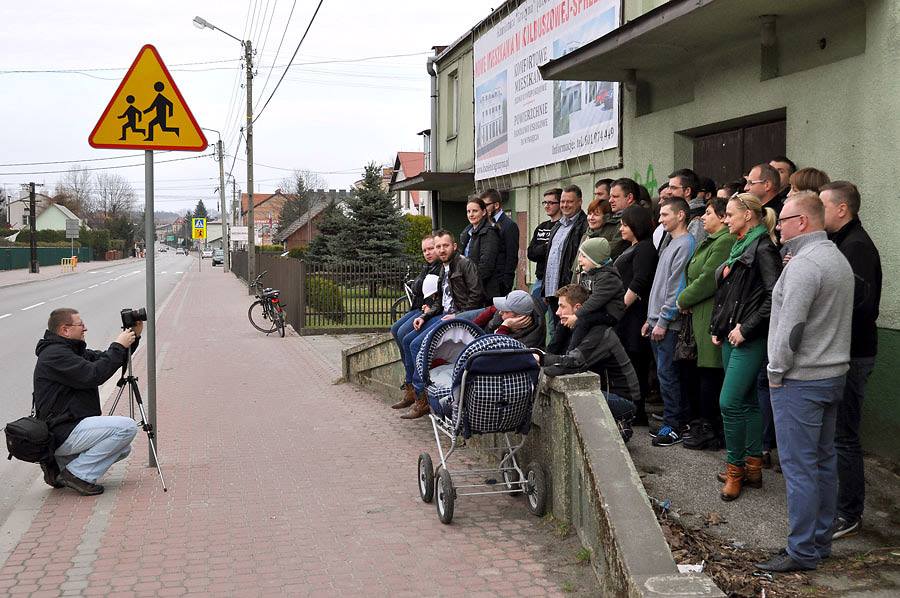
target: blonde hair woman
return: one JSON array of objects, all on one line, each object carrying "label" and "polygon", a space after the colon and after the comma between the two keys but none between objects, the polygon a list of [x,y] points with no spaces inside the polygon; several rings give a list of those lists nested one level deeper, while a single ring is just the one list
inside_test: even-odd
[{"label": "blonde hair woman", "polygon": [[780,275],[782,263],[775,241],[776,215],[772,209],[763,207],[757,197],[747,192],[733,195],[727,204],[724,222],[736,239],[728,257],[716,272],[717,286],[710,326],[713,343],[722,347],[722,361],[725,374],[720,399],[727,456],[726,474],[719,474],[719,479],[725,483],[720,495],[723,501],[735,500],[740,494],[743,486],[759,488],[762,484],[762,423],[757,395],[757,376],[765,359],[772,290]]}]

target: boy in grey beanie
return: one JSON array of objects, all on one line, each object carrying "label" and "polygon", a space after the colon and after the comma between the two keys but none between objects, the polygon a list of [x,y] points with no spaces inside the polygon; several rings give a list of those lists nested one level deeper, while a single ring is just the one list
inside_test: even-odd
[{"label": "boy in grey beanie", "polygon": [[589,291],[590,296],[569,320],[567,325],[574,330],[569,346],[576,346],[590,327],[596,324],[615,326],[624,314],[625,307],[624,300],[625,290],[618,273],[611,263],[609,241],[602,237],[593,237],[585,240],[579,248],[577,259],[580,269],[576,275],[577,283]]}]

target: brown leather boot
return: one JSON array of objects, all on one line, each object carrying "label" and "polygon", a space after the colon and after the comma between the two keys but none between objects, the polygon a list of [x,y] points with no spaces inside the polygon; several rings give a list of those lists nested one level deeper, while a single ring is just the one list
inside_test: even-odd
[{"label": "brown leather boot", "polygon": [[762,457],[747,456],[745,460],[746,476],[744,482],[744,486],[758,489],[762,487],[762,470],[764,466],[764,461]]},{"label": "brown leather boot", "polygon": [[402,387],[404,390],[404,398],[400,401],[390,406],[393,409],[404,409],[408,407],[414,403],[416,399],[415,391],[412,384],[407,383]]},{"label": "brown leather boot", "polygon": [[[723,484],[727,482],[727,468],[725,471],[721,471],[717,473],[716,477],[719,482]],[[745,480],[746,478],[746,471],[745,473]]]},{"label": "brown leather boot", "polygon": [[720,493],[720,498],[724,501],[731,501],[736,499],[740,496],[743,482],[746,472],[744,467],[737,466],[729,463],[727,466],[727,479]]},{"label": "brown leather boot", "polygon": [[430,413],[430,407],[425,396],[424,390],[415,401],[411,409],[405,414],[401,415],[401,419],[416,419],[424,416]]}]

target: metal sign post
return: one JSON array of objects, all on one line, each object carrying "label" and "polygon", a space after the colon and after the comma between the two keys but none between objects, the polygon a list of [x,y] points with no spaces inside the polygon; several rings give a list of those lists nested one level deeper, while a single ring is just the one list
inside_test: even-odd
[{"label": "metal sign post", "polygon": [[[156,392],[156,366],[155,293],[155,247],[154,198],[154,177],[153,150],[145,150],[145,252],[147,331],[146,332],[147,358],[147,402],[149,423],[153,432],[158,447],[159,441],[159,432],[157,427]],[[157,467],[156,456],[151,445],[148,450],[149,467]]]},{"label": "metal sign post", "polygon": [[76,219],[66,219],[66,238],[69,238],[71,241],[71,248],[70,257],[74,257],[75,254],[74,249],[74,240],[79,238],[79,221]]}]

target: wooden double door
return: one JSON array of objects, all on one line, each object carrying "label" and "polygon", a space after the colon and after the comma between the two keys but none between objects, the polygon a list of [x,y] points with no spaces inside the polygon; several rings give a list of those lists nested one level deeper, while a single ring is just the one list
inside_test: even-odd
[{"label": "wooden double door", "polygon": [[779,120],[774,122],[737,128],[721,132],[695,137],[694,142],[694,158],[693,169],[701,176],[710,177],[719,185],[736,180],[749,172],[750,168],[757,164],[770,161],[773,157],[786,154],[786,120]]}]

